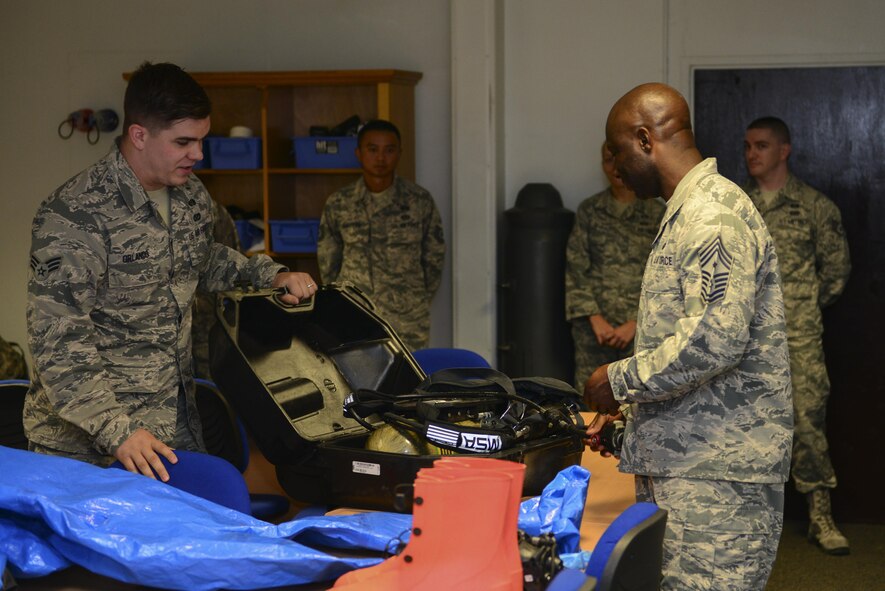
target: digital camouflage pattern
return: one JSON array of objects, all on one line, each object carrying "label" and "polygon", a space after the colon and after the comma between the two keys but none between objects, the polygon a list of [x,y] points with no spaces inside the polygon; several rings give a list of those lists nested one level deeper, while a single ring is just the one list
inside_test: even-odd
[{"label": "digital camouflage pattern", "polygon": [[632,420],[628,420],[620,464],[621,471],[642,475],[782,484],[788,476],[792,430],[789,362],[783,304],[774,245],[759,213],[744,192],[717,172],[716,161],[712,157],[698,164],[681,180],[668,203],[659,233],[654,241],[643,278],[634,356],[609,365],[608,374],[616,399],[632,403]]},{"label": "digital camouflage pattern", "polygon": [[783,525],[784,485],[720,481],[701,481],[676,478],[637,476],[636,481],[636,497],[638,502],[652,502],[668,512],[665,536],[662,579],[660,588],[665,591],[760,591],[764,589],[773,566]]},{"label": "digital camouflage pattern", "polygon": [[[216,310],[216,293],[199,290],[194,301],[192,324],[194,371],[195,378],[211,379],[209,361],[209,337],[212,327],[217,323]],[[211,204],[213,223],[213,237],[216,243],[222,244],[235,250],[239,250],[239,241],[234,221],[227,209],[212,199]]]},{"label": "digital camouflage pattern", "polygon": [[397,176],[393,184],[377,203],[361,178],[331,195],[327,201],[321,218],[317,251],[320,274],[324,283],[351,282],[369,297],[381,317],[388,321],[405,344],[413,350],[426,347],[429,339],[431,301],[440,283],[446,247],[440,216],[430,192],[409,181]]},{"label": "digital camouflage pattern", "polygon": [[643,271],[665,207],[661,200],[637,200],[624,206],[617,203],[610,188],[585,199],[579,206],[567,246],[565,290],[567,319],[571,322],[575,351],[575,387],[582,391],[584,383],[598,366],[631,356],[633,347],[622,350],[599,344],[588,319],[592,315],[600,314],[614,327],[636,319]]},{"label": "digital camouflage pattern", "polygon": [[190,435],[201,442],[199,418],[195,407],[191,342],[191,314],[196,287],[209,291],[232,289],[239,279],[265,288],[283,268],[264,255],[250,258],[214,242],[210,198],[200,181],[193,176],[181,187],[169,187],[172,229],[168,229],[116,145],[106,157],[65,183],[41,205],[33,221],[27,312],[29,343],[34,363],[34,380],[25,402],[24,423],[26,434],[34,444],[64,452],[94,454],[93,461],[102,464],[135,429],[142,427],[174,448],[179,394],[183,391]]},{"label": "digital camouflage pattern", "polygon": [[797,490],[803,494],[819,488],[836,487],[836,478],[829,456],[825,432],[826,408],[830,387],[825,364],[822,342],[823,329],[821,308],[832,304],[844,290],[851,270],[849,250],[838,207],[824,195],[791,175],[772,203],[764,203],[758,186],[750,184],[748,194],[759,210],[775,242],[783,288],[792,372],[795,425],[792,474]]},{"label": "digital camouflage pattern", "polygon": [[823,334],[821,309],[835,302],[844,290],[851,268],[848,246],[838,207],[824,195],[791,175],[772,203],[766,206],[761,199],[761,194],[757,186],[751,184],[747,192],[759,210],[775,242],[782,281],[788,334],[790,338],[798,336],[819,336]]}]

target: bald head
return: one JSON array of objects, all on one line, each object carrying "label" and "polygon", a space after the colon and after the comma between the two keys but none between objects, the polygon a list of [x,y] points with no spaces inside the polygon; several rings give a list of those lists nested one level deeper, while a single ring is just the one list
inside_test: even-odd
[{"label": "bald head", "polygon": [[619,99],[611,109],[607,122],[607,131],[612,126],[618,129],[634,132],[640,128],[646,128],[657,141],[679,141],[693,146],[689,108],[683,96],[672,87],[659,83],[648,83],[636,87]]},{"label": "bald head", "polygon": [[652,198],[658,195],[668,199],[675,186],[685,173],[702,159],[695,146],[691,126],[688,104],[682,95],[672,87],[658,83],[648,83],[636,87],[619,99],[611,109],[606,124],[606,140],[616,160],[616,168],[626,184],[642,198]]}]

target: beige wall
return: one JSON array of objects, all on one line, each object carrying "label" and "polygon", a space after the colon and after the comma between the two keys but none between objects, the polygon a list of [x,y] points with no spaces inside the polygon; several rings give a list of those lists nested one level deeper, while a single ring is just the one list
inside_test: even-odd
[{"label": "beige wall", "polygon": [[[192,70],[256,70],[396,67],[424,72],[417,89],[417,177],[435,195],[447,226],[459,201],[485,200],[495,212],[511,206],[519,189],[527,182],[553,182],[570,208],[605,185],[596,160],[610,103],[634,85],[649,80],[667,80],[691,97],[691,66],[885,64],[885,38],[879,29],[885,18],[885,4],[876,0],[780,0],[354,0],[213,0],[97,1],[3,0],[0,33],[0,163],[0,218],[5,226],[0,238],[3,280],[0,284],[0,335],[21,342],[25,339],[25,290],[30,221],[37,205],[55,187],[106,151],[109,138],[92,148],[81,135],[64,142],[56,137],[56,126],[70,111],[82,107],[121,107],[124,86],[119,74],[146,59],[175,61]],[[434,344],[470,346],[492,355],[496,299],[493,281],[453,283],[450,255],[443,286],[434,304]],[[460,266],[456,275],[487,276],[496,241],[495,229],[456,233],[448,226],[447,236],[457,235]],[[452,197],[452,169],[473,169],[475,154],[461,149],[452,160],[453,136],[468,146],[475,122],[496,122],[483,131],[492,170],[472,172],[458,182],[467,189]],[[453,18],[472,19],[474,10],[489,20],[475,34],[452,35]],[[481,76],[469,71],[472,56],[485,64]],[[452,325],[485,327],[462,336]],[[452,55],[460,59],[457,78],[452,76]],[[453,300],[473,303],[456,309],[453,320]]]},{"label": "beige wall", "polygon": [[[417,180],[435,195],[444,219],[449,220],[451,161],[450,153],[449,6],[448,0],[240,0],[103,0],[4,0],[0,6],[0,162],[0,224],[0,257],[3,279],[0,283],[0,336],[24,343],[26,338],[25,312],[30,223],[37,206],[56,187],[103,155],[113,140],[103,137],[98,145],[90,146],[80,132],[65,142],[56,136],[57,124],[77,108],[116,108],[122,118],[123,72],[133,70],[142,60],[173,61],[192,71],[394,68],[424,72],[416,90]],[[437,300],[434,339],[450,341],[450,286],[447,278]]]}]

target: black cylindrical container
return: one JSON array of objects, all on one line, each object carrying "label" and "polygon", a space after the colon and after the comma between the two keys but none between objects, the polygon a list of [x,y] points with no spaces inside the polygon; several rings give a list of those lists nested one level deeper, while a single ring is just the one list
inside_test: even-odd
[{"label": "black cylindrical container", "polygon": [[520,190],[514,207],[504,212],[503,264],[499,300],[499,352],[498,367],[505,373],[513,377],[536,376],[554,377],[569,383],[573,382],[574,354],[570,326],[565,317],[565,261],[567,241],[574,222],[574,212],[564,208],[560,194],[551,183],[529,183]]}]

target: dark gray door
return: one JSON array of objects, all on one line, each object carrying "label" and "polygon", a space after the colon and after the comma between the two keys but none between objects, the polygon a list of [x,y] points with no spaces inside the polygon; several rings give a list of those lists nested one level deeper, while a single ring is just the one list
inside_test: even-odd
[{"label": "dark gray door", "polygon": [[[694,121],[698,146],[704,156],[717,156],[721,173],[742,185],[748,179],[743,160],[744,129],[754,118],[770,115],[779,117],[790,125],[793,149],[790,162],[793,173],[831,198],[840,208],[849,243],[853,267],[851,277],[842,298],[824,312],[824,345],[832,388],[828,411],[828,436],[839,485],[833,496],[836,519],[875,523],[885,522],[885,505],[881,502],[885,468],[885,359],[885,258],[885,67],[832,67],[818,68],[699,70],[695,72]],[[786,515],[797,519],[806,516],[804,501],[788,486]]]}]

